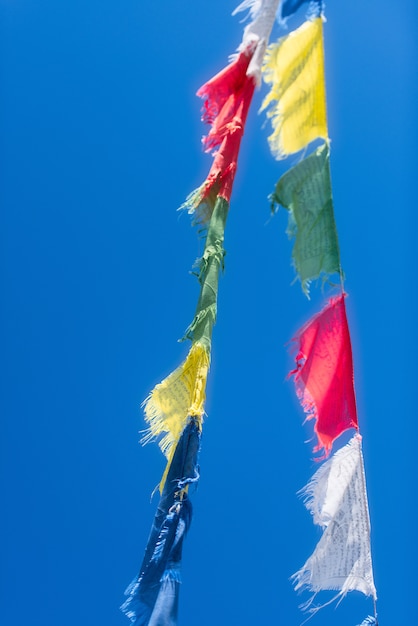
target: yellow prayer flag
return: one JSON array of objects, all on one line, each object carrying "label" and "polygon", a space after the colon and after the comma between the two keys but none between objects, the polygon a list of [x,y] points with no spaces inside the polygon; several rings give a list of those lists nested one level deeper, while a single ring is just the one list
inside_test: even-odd
[{"label": "yellow prayer flag", "polygon": [[186,359],[179,367],[160,383],[156,385],[144,403],[145,418],[150,428],[141,442],[146,443],[155,437],[163,435],[158,443],[162,451],[169,459],[172,446],[177,443],[186,424],[188,416],[193,416],[201,421],[204,413],[205,391],[210,358],[206,347],[196,341],[192,346]]},{"label": "yellow prayer flag", "polygon": [[323,34],[322,17],[305,22],[301,27],[282,38],[275,44],[269,47],[266,53],[263,69],[263,75],[265,82],[273,86],[263,102],[262,109],[270,108],[266,115],[272,119],[273,133],[269,138],[270,147],[274,155],[279,159],[299,151],[316,138],[328,138],[326,111]]}]

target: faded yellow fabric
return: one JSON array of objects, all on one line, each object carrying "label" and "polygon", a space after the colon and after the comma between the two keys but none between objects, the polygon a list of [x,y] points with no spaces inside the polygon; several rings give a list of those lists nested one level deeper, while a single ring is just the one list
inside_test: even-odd
[{"label": "faded yellow fabric", "polygon": [[[162,436],[159,442],[159,446],[168,459],[168,469],[175,447],[186,424],[189,415],[202,420],[204,412],[205,393],[206,383],[210,360],[209,353],[205,346],[196,342],[192,346],[185,361],[179,367],[160,383],[156,385],[144,403],[145,418],[149,428],[142,440],[143,444],[156,437]],[[162,490],[167,469],[159,488]]]},{"label": "faded yellow fabric", "polygon": [[269,138],[270,147],[274,155],[279,159],[297,152],[317,138],[328,139],[325,87],[323,33],[322,17],[308,21],[267,49],[263,70],[263,79],[272,86],[262,105],[262,110],[269,108],[267,115],[272,119],[273,133]]}]

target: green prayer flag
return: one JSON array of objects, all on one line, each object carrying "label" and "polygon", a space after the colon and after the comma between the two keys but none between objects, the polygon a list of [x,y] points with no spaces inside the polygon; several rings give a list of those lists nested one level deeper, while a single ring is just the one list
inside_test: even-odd
[{"label": "green prayer flag", "polygon": [[278,182],[274,192],[271,196],[272,208],[278,203],[289,211],[287,234],[295,239],[292,255],[294,265],[302,284],[303,291],[309,298],[309,284],[311,280],[319,277],[323,274],[341,273],[340,258],[337,234],[334,217],[329,162],[329,147],[327,142],[317,149],[310,155],[283,175]]},{"label": "green prayer flag", "polygon": [[194,342],[198,341],[210,350],[213,326],[216,320],[218,286],[220,269],[223,269],[223,261],[225,253],[223,246],[225,226],[229,207],[229,202],[220,196],[216,200],[209,224],[203,256],[198,262],[199,272],[198,276],[201,287],[199,298],[194,319],[187,330],[185,337],[190,339]]}]

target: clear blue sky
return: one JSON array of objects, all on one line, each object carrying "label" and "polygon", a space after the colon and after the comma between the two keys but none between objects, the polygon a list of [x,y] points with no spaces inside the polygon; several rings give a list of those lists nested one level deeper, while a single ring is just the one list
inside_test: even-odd
[{"label": "clear blue sky", "polygon": [[[199,285],[188,272],[203,249],[188,217],[175,210],[207,174],[211,160],[201,152],[200,103],[194,94],[200,85],[223,67],[240,42],[243,24],[231,15],[236,1],[44,0],[0,0],[1,378],[1,541],[0,622],[6,626],[129,626],[118,608],[125,588],[139,568],[157,501],[149,498],[162,473],[165,462],[156,444],[141,448],[138,431],[145,427],[139,405],[150,390],[184,358],[188,346],[177,343],[193,316]],[[303,620],[289,578],[311,553],[320,534],[296,494],[314,472],[308,432],[291,383],[284,380],[292,364],[284,346],[298,327],[323,304],[320,289],[309,303],[294,280],[284,211],[270,219],[267,197],[280,175],[295,161],[275,162],[268,151],[266,117],[257,114],[264,88],[255,97],[244,138],[226,234],[226,270],[221,282],[201,458],[201,482],[193,497],[194,521],[185,543],[179,626],[297,626]],[[418,623],[415,593],[417,550],[414,509],[416,466],[416,252],[417,82],[416,3],[328,0],[325,30],[327,93],[334,203],[347,291],[360,426],[363,437],[371,519],[375,579],[382,626]],[[312,620],[312,626],[356,626],[372,609],[371,601],[352,593],[337,609],[329,607]]]}]

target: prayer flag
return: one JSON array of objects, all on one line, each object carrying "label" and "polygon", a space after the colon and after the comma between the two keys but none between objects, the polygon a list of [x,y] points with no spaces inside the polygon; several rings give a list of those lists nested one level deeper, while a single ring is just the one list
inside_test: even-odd
[{"label": "prayer flag", "polygon": [[197,264],[198,270],[198,278],[201,285],[201,289],[194,318],[186,332],[185,338],[190,338],[193,342],[204,346],[210,352],[213,327],[216,320],[219,277],[220,272],[223,268],[225,251],[223,246],[225,226],[229,208],[229,203],[220,195],[215,202],[207,233],[204,254]]},{"label": "prayer flag", "polygon": [[254,44],[250,44],[244,51],[240,52],[236,59],[198,90],[197,95],[204,98],[202,121],[210,124],[211,128],[208,134],[202,141],[205,150],[209,151],[218,148],[214,155],[213,164],[206,179],[202,185],[190,194],[181,208],[187,208],[188,212],[195,215],[195,222],[206,226],[210,220],[217,197],[222,197],[229,203],[237,165],[238,154],[248,112],[253,96],[255,85],[253,77],[247,75],[248,66],[254,51]]},{"label": "prayer flag", "polygon": [[272,207],[277,203],[289,210],[289,216],[287,233],[291,237],[295,237],[295,242],[292,254],[294,265],[302,284],[303,291],[309,295],[309,282],[323,274],[328,275],[337,272],[341,274],[340,259],[337,232],[334,217],[329,160],[329,146],[327,142],[309,156],[293,167],[281,177],[271,197]]},{"label": "prayer flag", "polygon": [[124,593],[128,596],[121,608],[135,626],[174,626],[177,622],[177,614],[183,539],[191,523],[192,513],[191,505],[187,493],[189,484],[198,481],[197,460],[200,443],[200,425],[192,417],[185,426],[175,450],[151,530],[140,572]]},{"label": "prayer flag", "polygon": [[310,13],[318,15],[321,13],[323,4],[322,0],[283,0],[281,4],[281,17],[286,18],[293,14],[304,4],[308,2],[310,3]]},{"label": "prayer flag", "polygon": [[377,599],[373,576],[370,543],[370,526],[361,443],[361,436],[357,433],[345,446],[332,455],[317,471],[301,493],[305,499],[306,508],[312,513],[314,523],[322,527],[323,534],[313,553],[302,567],[293,577],[296,590],[305,589],[312,591],[314,595],[304,607],[315,613],[320,607],[310,608],[317,593],[322,590],[335,590],[339,592],[334,599],[345,596],[349,591],[356,590]]},{"label": "prayer flag", "polygon": [[328,456],[334,441],[341,433],[350,428],[358,428],[354,388],[351,344],[345,308],[345,294],[330,300],[323,310],[308,321],[297,333],[293,340],[297,347],[296,362],[296,369],[290,373],[294,378],[297,395],[307,415],[307,420],[315,419],[314,430],[319,441],[312,451],[324,451],[324,456]]},{"label": "prayer flag", "polygon": [[233,15],[248,8],[251,21],[244,29],[243,38],[238,50],[241,51],[245,49],[250,45],[255,45],[255,50],[247,70],[247,75],[253,77],[258,86],[261,81],[261,73],[264,56],[276,17],[280,0],[245,0],[233,11]]},{"label": "prayer flag", "polygon": [[273,133],[269,138],[270,147],[276,158],[280,159],[297,152],[317,138],[328,138],[326,110],[324,66],[323,31],[322,18],[321,17],[306,22],[296,30],[292,32],[267,49],[263,70],[263,79],[272,87],[262,105],[262,110],[268,108],[267,115],[272,119]]},{"label": "prayer flag", "polygon": [[[142,439],[142,443],[147,443],[155,438],[159,438],[159,445],[162,451],[170,460],[177,443],[190,415],[201,425],[204,410],[205,390],[210,358],[207,347],[199,343],[192,344],[192,346],[186,359],[179,367],[160,383],[156,385],[144,403],[145,419],[149,426],[148,430]],[[160,492],[164,486],[163,480],[160,485]]]}]

